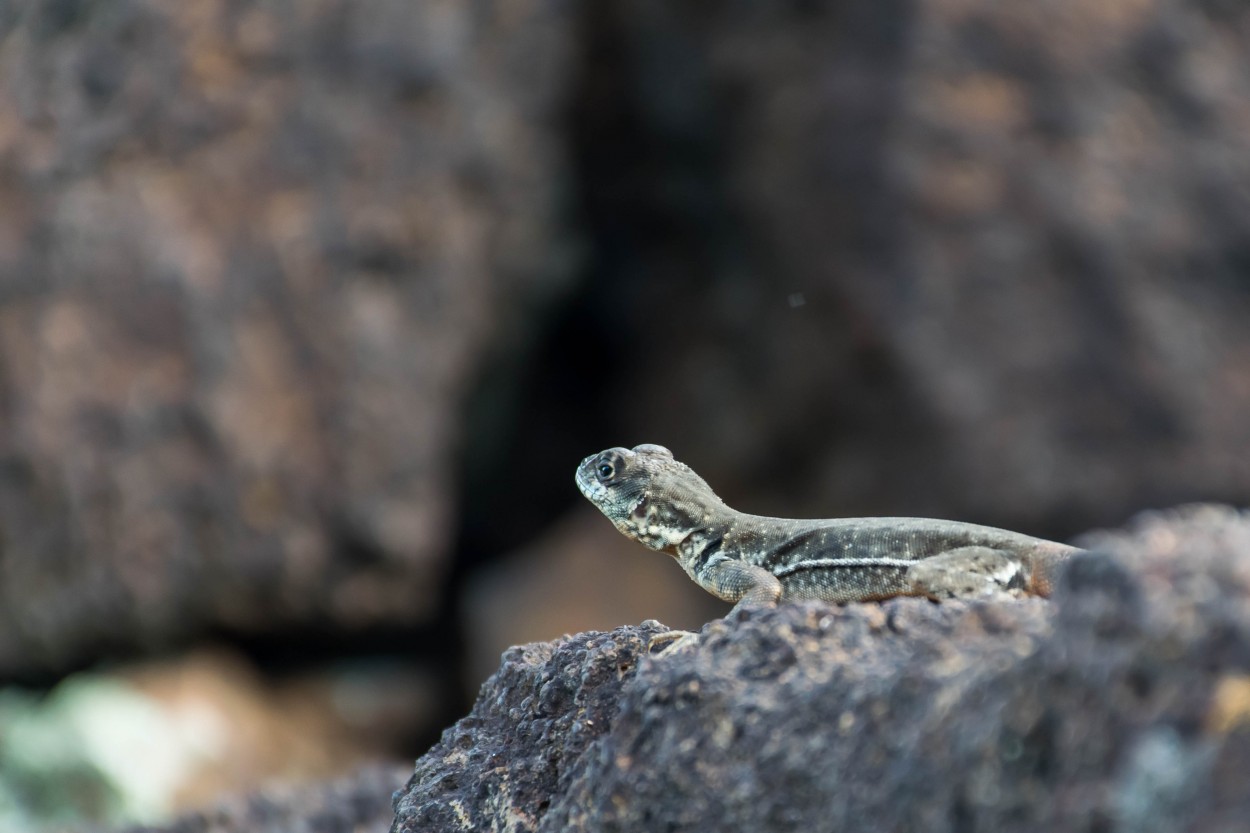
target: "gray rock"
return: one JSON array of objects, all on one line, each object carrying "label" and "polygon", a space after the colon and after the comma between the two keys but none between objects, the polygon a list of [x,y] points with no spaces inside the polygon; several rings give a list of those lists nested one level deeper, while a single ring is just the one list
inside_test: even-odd
[{"label": "gray rock", "polygon": [[1131,830],[1231,830],[1250,815],[1250,789],[1239,766],[1250,755],[1250,514],[1210,505],[1143,517],[1127,532],[1088,536],[1098,551],[1071,561],[1052,601],[935,604],[913,598],[839,608],[813,602],[753,612],[706,626],[695,649],[656,659],[641,652],[656,623],[511,649],[469,716],[444,734],[397,798],[393,833],[460,830],[573,831],[735,830],[756,831],[861,829],[950,831]]},{"label": "gray rock", "polygon": [[396,794],[394,833],[413,833],[446,830],[535,830],[554,798],[567,790],[568,780],[596,741],[612,727],[625,691],[620,683],[634,676],[650,637],[666,630],[656,622],[649,622],[605,633],[587,632],[553,643],[539,643],[511,648],[503,654],[500,669],[484,684],[471,713],[445,732],[439,743],[419,761],[406,787]]}]

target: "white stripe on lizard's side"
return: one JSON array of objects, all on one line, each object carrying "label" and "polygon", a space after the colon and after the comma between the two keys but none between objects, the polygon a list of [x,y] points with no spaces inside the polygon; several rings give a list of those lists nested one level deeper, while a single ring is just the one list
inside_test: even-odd
[{"label": "white stripe on lizard's side", "polygon": [[851,558],[849,559],[822,559],[805,561],[775,569],[771,571],[778,578],[798,572],[813,569],[867,568],[895,567],[907,569],[912,567],[921,562],[917,560],[874,558]]}]

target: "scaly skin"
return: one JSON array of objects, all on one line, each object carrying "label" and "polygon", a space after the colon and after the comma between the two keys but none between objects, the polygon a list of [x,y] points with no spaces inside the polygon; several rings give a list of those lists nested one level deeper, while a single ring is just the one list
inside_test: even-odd
[{"label": "scaly skin", "polygon": [[692,579],[715,596],[738,605],[769,605],[784,600],[816,599],[834,602],[870,601],[903,595],[921,595],[936,599],[990,595],[1049,595],[1055,566],[1080,550],[1070,546],[996,528],[944,520],[909,518],[861,518],[822,520],[792,520],[751,515],[729,508],[700,477],[662,446],[646,444],[631,449],[612,448],[586,458],[575,473],[578,487],[624,535],[650,548],[673,555]]}]

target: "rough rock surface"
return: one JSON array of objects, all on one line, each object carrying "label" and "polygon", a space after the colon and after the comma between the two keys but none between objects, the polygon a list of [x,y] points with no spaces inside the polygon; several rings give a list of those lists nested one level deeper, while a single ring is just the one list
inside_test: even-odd
[{"label": "rough rock surface", "polygon": [[566,286],[553,230],[562,168],[554,122],[561,104],[568,33],[557,2],[199,2],[40,0],[0,14],[0,581],[0,677],[34,667],[55,670],[109,648],[164,642],[207,626],[265,630],[292,623],[341,627],[422,622],[434,610],[455,524],[454,456],[464,424],[458,409],[482,358],[537,322],[515,310],[535,311]]},{"label": "rough rock surface", "polygon": [[754,612],[707,626],[696,649],[663,658],[646,657],[642,650],[656,623],[512,649],[472,710],[422,760],[397,802],[393,833],[463,830],[522,831],[767,831],[864,829],[887,831],[1237,830],[1250,815],[1250,792],[1243,769],[1250,758],[1250,514],[1222,507],[1200,506],[1140,518],[1129,531],[1088,537],[1099,552],[1072,560],[1052,602],[933,604],[916,598],[838,608],[813,602]]},{"label": "rough rock surface", "polygon": [[499,671],[484,684],[471,714],[445,732],[438,745],[417,762],[414,774],[396,800],[395,833],[450,830],[537,830],[552,801],[566,789],[573,771],[596,740],[611,729],[625,691],[622,682],[634,676],[651,637],[668,630],[655,621],[605,632],[587,632],[560,641],[513,647],[504,653]]}]

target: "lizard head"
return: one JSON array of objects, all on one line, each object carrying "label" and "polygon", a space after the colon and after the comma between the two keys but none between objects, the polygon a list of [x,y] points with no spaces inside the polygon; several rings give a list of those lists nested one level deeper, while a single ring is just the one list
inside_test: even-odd
[{"label": "lizard head", "polygon": [[718,510],[723,511],[725,506],[704,480],[685,464],[675,460],[671,451],[659,445],[646,444],[630,449],[615,447],[585,458],[577,469],[576,482],[580,490],[623,534],[653,549],[676,553],[676,548],[691,532],[704,527]]}]

